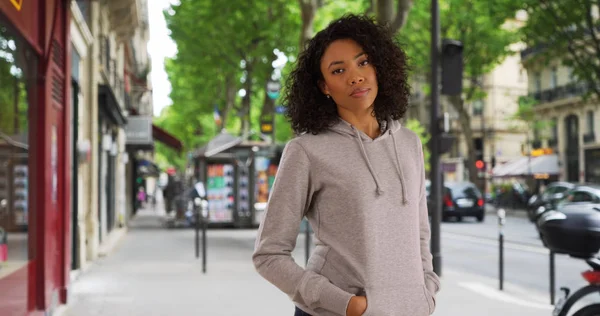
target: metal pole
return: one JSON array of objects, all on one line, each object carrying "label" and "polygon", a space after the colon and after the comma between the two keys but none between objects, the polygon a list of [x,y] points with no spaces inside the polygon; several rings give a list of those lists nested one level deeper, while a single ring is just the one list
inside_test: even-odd
[{"label": "metal pole", "polygon": [[550,301],[551,305],[555,305],[555,253],[551,250],[549,255],[550,257]]},{"label": "metal pole", "polygon": [[504,273],[504,236],[503,229],[505,221],[505,210],[503,209],[499,209],[498,212],[499,234],[499,288],[502,292],[503,289]]},{"label": "metal pole", "polygon": [[440,96],[439,83],[439,58],[440,51],[439,47],[440,39],[440,34],[439,11],[438,0],[431,0],[431,100],[430,133],[431,134],[430,147],[431,154],[430,159],[430,171],[432,210],[430,210],[432,215],[431,224],[431,250],[433,258],[433,268],[435,273],[440,276],[442,275],[442,260],[440,240],[441,210],[441,191],[440,157],[439,153],[440,145],[440,137],[438,120],[439,118],[439,100]]},{"label": "metal pole", "polygon": [[207,218],[203,217],[203,223],[202,228],[203,226],[202,233],[202,250],[203,248],[202,257],[202,272],[206,274],[207,256],[207,239],[206,234],[208,222]]},{"label": "metal pole", "polygon": [[311,240],[310,233],[310,229],[308,220],[305,220],[305,262],[307,265],[310,255],[310,248]]},{"label": "metal pole", "polygon": [[200,226],[200,213],[199,206],[196,206],[195,215],[195,250],[196,258],[199,258],[200,246],[199,234]]}]

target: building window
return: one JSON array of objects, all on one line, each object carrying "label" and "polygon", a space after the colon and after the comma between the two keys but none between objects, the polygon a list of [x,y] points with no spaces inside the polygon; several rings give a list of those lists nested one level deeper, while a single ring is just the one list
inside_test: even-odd
[{"label": "building window", "polygon": [[483,113],[483,108],[484,104],[483,100],[475,100],[474,102],[473,100],[472,106],[473,110],[472,111],[472,115],[477,116],[481,116]]},{"label": "building window", "polygon": [[541,91],[541,74],[538,72],[536,72],[534,77],[535,83],[534,81],[535,87],[535,93],[540,93]]},{"label": "building window", "polygon": [[569,82],[575,82],[576,80],[574,70],[571,66],[571,68],[569,68]]},{"label": "building window", "polygon": [[551,79],[550,88],[553,89],[557,87],[558,86],[558,82],[557,71],[556,67],[553,67],[551,73]]},{"label": "building window", "polygon": [[[22,37],[18,36],[14,30],[5,25],[0,14],[0,171],[0,262],[7,261],[9,266],[18,268],[34,258],[35,253],[30,251],[28,238],[33,236],[29,233],[29,219],[34,218],[36,213],[31,202],[34,198],[31,193],[29,184],[35,183],[36,175],[29,169],[30,147],[30,140],[35,131],[35,123],[29,120],[37,114],[36,107],[37,84],[39,79],[37,75],[37,56]],[[2,279],[7,275],[0,275],[0,281],[7,282]]]},{"label": "building window", "polygon": [[76,0],[76,4],[77,4],[83,16],[85,21],[89,27],[91,26],[90,19],[91,4],[89,0]]},{"label": "building window", "polygon": [[525,81],[525,71],[524,69],[520,69],[519,71],[518,82],[520,83],[524,83]]},{"label": "building window", "polygon": [[592,111],[588,111],[587,114],[586,119],[587,117],[587,127],[588,135],[594,135],[594,112]]}]

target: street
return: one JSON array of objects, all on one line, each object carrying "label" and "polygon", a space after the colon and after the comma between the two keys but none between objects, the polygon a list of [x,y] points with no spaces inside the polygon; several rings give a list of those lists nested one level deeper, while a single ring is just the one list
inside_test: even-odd
[{"label": "street", "polygon": [[[159,211],[144,210],[131,221],[129,231],[111,254],[97,261],[79,276],[71,286],[69,316],[130,315],[281,315],[292,314],[293,306],[286,296],[259,276],[254,270],[251,260],[256,230],[210,229],[207,234],[208,245],[207,274],[202,273],[201,260],[194,257],[194,229],[167,229],[163,227],[164,215]],[[548,315],[551,310],[548,291],[548,254],[536,239],[534,227],[524,218],[510,217],[506,224],[505,277],[505,291],[498,291],[498,251],[496,218],[490,213],[483,224],[466,219],[463,223],[450,222],[442,224],[443,274],[441,291],[438,295],[435,315],[479,315],[485,311],[487,315]],[[584,263],[557,255],[557,286],[581,284],[580,272],[586,268]],[[304,235],[300,234],[293,256],[301,266],[304,262]]]},{"label": "street", "polygon": [[[442,224],[442,251],[444,268],[468,272],[481,276],[498,280],[499,270],[499,231],[497,217],[489,212],[483,224],[471,219],[466,219],[462,222],[448,222]],[[549,301],[549,251],[543,247],[533,223],[524,217],[508,217],[504,229],[504,260],[504,281],[535,292],[545,297]],[[589,268],[584,261],[576,259],[563,255],[555,255],[556,289],[565,286],[574,289],[583,285],[584,281],[580,273]]]}]

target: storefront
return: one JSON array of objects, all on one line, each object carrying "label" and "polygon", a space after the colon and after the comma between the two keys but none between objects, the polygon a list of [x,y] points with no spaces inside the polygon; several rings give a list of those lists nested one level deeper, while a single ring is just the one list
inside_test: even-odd
[{"label": "storefront", "polygon": [[65,303],[70,257],[70,197],[69,158],[69,128],[70,114],[67,106],[70,87],[69,54],[70,49],[68,38],[68,2],[57,0],[12,0],[0,2],[0,222],[0,315],[42,315],[52,312],[60,303]]}]

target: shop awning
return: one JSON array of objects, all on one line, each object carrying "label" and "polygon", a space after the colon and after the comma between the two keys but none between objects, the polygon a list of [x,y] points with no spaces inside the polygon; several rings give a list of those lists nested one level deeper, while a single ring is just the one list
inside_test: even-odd
[{"label": "shop awning", "polygon": [[152,127],[152,135],[155,141],[158,141],[180,152],[183,148],[181,141],[163,129],[153,124]]},{"label": "shop awning", "polygon": [[543,174],[546,175],[558,175],[560,171],[558,161],[558,156],[554,154],[550,155],[546,155],[535,157],[521,157],[515,160],[502,165],[496,166],[493,170],[493,177],[519,177],[539,175]]},{"label": "shop awning", "polygon": [[138,161],[137,166],[137,171],[138,175],[146,177],[156,177],[160,175],[160,169],[154,162],[144,159],[142,159]]},{"label": "shop awning", "polygon": [[218,154],[239,144],[242,143],[243,139],[239,137],[234,136],[224,131],[208,142],[208,144],[198,150],[194,153],[194,157],[209,157]]}]

